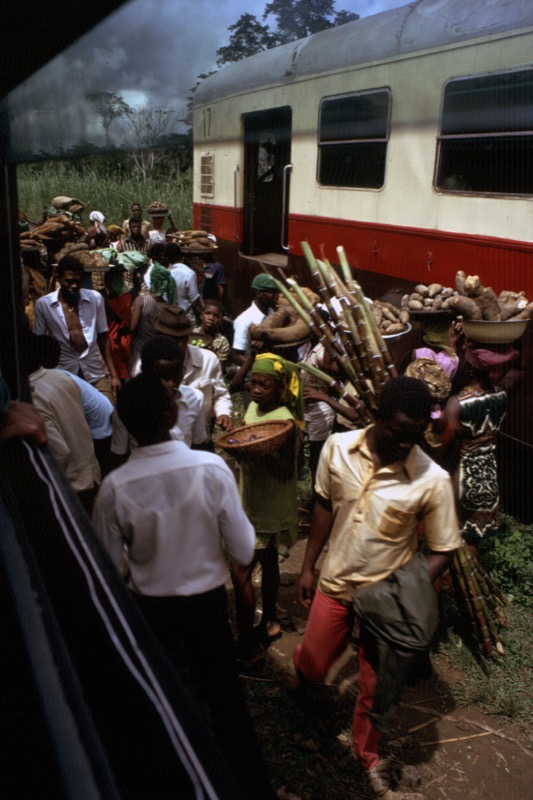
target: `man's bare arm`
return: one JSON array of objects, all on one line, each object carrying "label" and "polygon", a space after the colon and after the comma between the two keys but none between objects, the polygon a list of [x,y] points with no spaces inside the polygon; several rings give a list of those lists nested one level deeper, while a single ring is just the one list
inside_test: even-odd
[{"label": "man's bare arm", "polygon": [[333,522],[333,516],[327,501],[319,496],[313,510],[308,541],[297,586],[299,602],[306,607],[310,607],[314,590],[315,578],[314,571],[316,563],[329,537]]}]

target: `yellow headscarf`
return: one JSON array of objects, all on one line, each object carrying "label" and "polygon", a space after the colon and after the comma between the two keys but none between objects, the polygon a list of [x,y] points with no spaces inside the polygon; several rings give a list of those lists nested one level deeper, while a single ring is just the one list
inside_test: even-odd
[{"label": "yellow headscarf", "polygon": [[287,406],[293,415],[299,428],[303,428],[304,423],[303,419],[304,409],[302,386],[297,365],[273,353],[262,353],[257,355],[252,366],[251,373],[262,373],[270,375],[283,384],[283,390],[281,398],[283,404]]}]

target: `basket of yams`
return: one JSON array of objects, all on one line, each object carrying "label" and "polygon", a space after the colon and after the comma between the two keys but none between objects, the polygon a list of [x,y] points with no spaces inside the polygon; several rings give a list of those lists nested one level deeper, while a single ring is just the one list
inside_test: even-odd
[{"label": "basket of yams", "polygon": [[290,420],[268,420],[243,426],[224,433],[218,438],[217,445],[227,453],[239,461],[252,461],[273,454],[288,442],[294,430],[294,422]]}]

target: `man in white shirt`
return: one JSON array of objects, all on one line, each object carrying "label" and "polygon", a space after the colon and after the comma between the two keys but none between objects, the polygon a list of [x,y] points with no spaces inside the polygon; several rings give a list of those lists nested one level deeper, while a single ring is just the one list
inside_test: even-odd
[{"label": "man in white shirt", "polygon": [[229,430],[231,426],[232,403],[228,389],[226,385],[220,363],[216,355],[211,351],[188,344],[189,336],[192,332],[192,327],[186,314],[181,307],[164,305],[153,326],[158,333],[173,337],[176,341],[184,354],[183,375],[181,385],[193,387],[200,390],[204,398],[204,409],[206,425],[206,432],[205,443],[211,443],[211,427],[215,421],[224,430]]},{"label": "man in white shirt", "polygon": [[150,338],[143,347],[141,355],[141,365],[143,374],[150,372],[157,375],[173,390],[178,412],[176,424],[172,428],[170,432],[172,440],[182,441],[190,447],[203,445],[206,440],[206,426],[202,392],[193,387],[182,384],[184,353],[174,338],[163,335],[157,335]]},{"label": "man in white shirt", "polygon": [[96,291],[81,288],[85,273],[83,268],[74,256],[66,256],[59,261],[56,274],[61,288],[38,299],[35,305],[34,318],[34,333],[38,335],[49,333],[58,343],[60,347],[59,367],[82,377],[113,401],[120,382],[115,369],[108,332],[108,327],[103,297]]},{"label": "man in white shirt", "polygon": [[169,260],[171,274],[175,282],[177,290],[177,305],[184,309],[191,323],[194,325],[198,324],[200,312],[202,308],[202,300],[198,287],[196,273],[182,261],[182,251],[178,244],[174,242],[170,242],[167,246],[166,253]]},{"label": "man in white shirt", "polygon": [[273,278],[265,272],[254,277],[251,286],[255,296],[251,305],[234,320],[233,326],[234,330],[232,356],[233,361],[240,366],[251,353],[249,333],[249,329],[252,324],[261,324],[267,315],[273,312],[276,308],[279,291]]},{"label": "man in white shirt", "polygon": [[143,373],[127,382],[117,398],[117,410],[129,432],[139,443],[128,462],[105,477],[95,504],[93,519],[95,531],[135,598],[144,616],[180,670],[185,657],[189,659],[193,669],[192,673],[210,710],[215,737],[242,785],[245,796],[273,800],[261,754],[238,679],[227,612],[226,582],[228,578],[227,561],[246,566],[253,558],[254,532],[241,506],[235,479],[224,461],[212,452],[192,451],[181,442],[170,440],[170,430],[175,423],[177,412],[172,390],[153,373]]}]

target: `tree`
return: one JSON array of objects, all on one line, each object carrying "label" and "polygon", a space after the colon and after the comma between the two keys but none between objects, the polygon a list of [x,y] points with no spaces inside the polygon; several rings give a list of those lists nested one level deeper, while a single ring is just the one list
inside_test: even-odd
[{"label": "tree", "polygon": [[271,32],[268,25],[261,25],[253,15],[245,12],[235,23],[227,28],[231,33],[228,45],[220,48],[217,52],[217,64],[221,66],[229,62],[234,62],[275,46],[280,43],[276,34]]},{"label": "tree", "polygon": [[251,14],[243,14],[236,23],[228,28],[231,33],[229,44],[220,48],[217,52],[217,64],[221,66],[226,63],[233,62],[267,49],[296,40],[335,26],[359,19],[359,15],[344,10],[336,12],[334,0],[273,0],[265,6],[262,18],[264,22],[269,17],[275,17],[277,29],[273,30],[267,25],[263,25]]},{"label": "tree", "polygon": [[121,96],[112,92],[101,91],[87,94],[86,98],[91,104],[96,114],[100,116],[105,133],[107,147],[111,146],[109,131],[110,126],[114,120],[125,117],[132,112],[131,108]]},{"label": "tree", "polygon": [[178,121],[174,111],[151,108],[134,109],[130,109],[127,115],[122,118],[120,126],[121,130],[123,147],[128,151],[136,167],[143,176],[143,181],[146,181],[147,176],[154,168],[157,156],[161,150],[164,137],[168,136],[174,126]]}]

